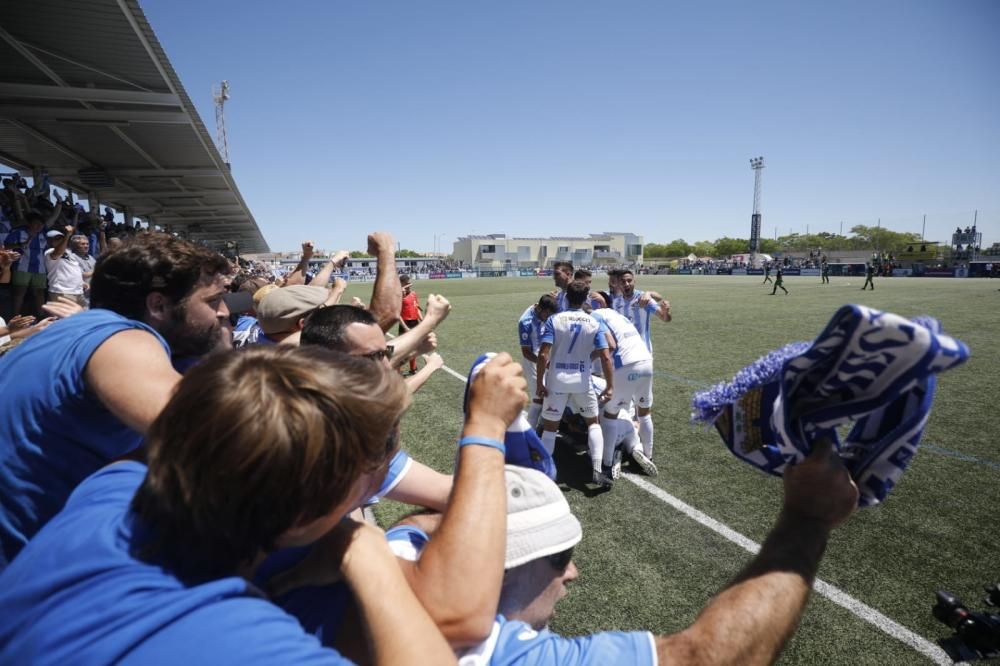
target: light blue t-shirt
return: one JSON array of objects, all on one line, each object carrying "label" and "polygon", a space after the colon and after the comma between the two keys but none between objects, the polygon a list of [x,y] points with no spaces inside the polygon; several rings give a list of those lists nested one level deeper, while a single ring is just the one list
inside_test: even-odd
[{"label": "light blue t-shirt", "polygon": [[0,571],[47,521],[61,509],[68,496],[80,481],[110,462],[140,446],[143,436],[124,424],[101,403],[85,384],[84,371],[93,352],[110,337],[124,330],[137,329],[150,333],[163,345],[164,353],[169,357],[168,345],[152,328],[108,310],[93,309],[57,322],[25,341],[0,359],[0,529]]},{"label": "light blue t-shirt", "polygon": [[106,467],[82,482],[69,498],[64,509],[33,538],[14,562],[0,576],[0,663],[9,664],[285,664],[341,664],[350,663],[305,632],[296,619],[273,604],[243,578],[232,576],[194,585],[184,583],[165,568],[136,559],[130,552],[137,540],[135,520],[128,507],[145,474],[146,466],[135,462],[123,462]]},{"label": "light blue t-shirt", "polygon": [[[601,666],[612,664],[645,665],[653,666],[657,664],[655,641],[651,633],[610,631],[574,638],[567,638],[546,630],[536,631],[526,623],[498,615],[490,635],[483,643],[457,652],[460,666]],[[410,524],[392,528],[385,534],[391,548],[398,557],[411,561],[418,560],[429,539],[426,533]]]}]

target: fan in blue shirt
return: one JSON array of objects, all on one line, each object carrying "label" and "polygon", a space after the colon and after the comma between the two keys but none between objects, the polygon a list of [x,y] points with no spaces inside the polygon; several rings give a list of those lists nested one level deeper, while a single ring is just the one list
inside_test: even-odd
[{"label": "fan in blue shirt", "polygon": [[208,249],[165,234],[143,234],[127,246],[103,256],[95,269],[91,293],[93,309],[58,321],[0,358],[0,423],[0,488],[0,571],[62,506],[77,483],[103,466],[137,449],[149,424],[158,415],[180,377],[171,365],[170,355],[197,357],[229,342],[228,311],[223,301],[229,262]]},{"label": "fan in blue shirt", "polygon": [[260,565],[267,552],[313,545],[348,583],[367,634],[376,644],[376,663],[412,663],[417,655],[431,664],[454,662],[448,645],[410,591],[379,529],[343,518],[377,487],[398,438],[398,421],[410,398],[400,377],[363,359],[352,359],[320,349],[278,346],[212,356],[190,370],[147,433],[149,467],[128,460],[103,468],[77,486],[62,511],[47,523],[0,576],[0,663],[119,663],[152,664],[205,663],[262,664],[345,663],[302,627],[321,624],[332,636],[344,598],[322,583],[297,607],[294,592],[277,600],[306,614],[294,617],[263,594]]}]

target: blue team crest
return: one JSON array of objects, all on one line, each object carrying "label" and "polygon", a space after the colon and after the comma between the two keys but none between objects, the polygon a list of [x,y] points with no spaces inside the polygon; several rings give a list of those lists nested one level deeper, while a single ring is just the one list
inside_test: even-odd
[{"label": "blue team crest", "polygon": [[[505,463],[535,469],[542,472],[555,481],[556,475],[556,466],[551,456],[546,450],[536,432],[532,428],[523,414],[519,414],[517,418],[508,428],[504,440],[506,452],[505,457]],[[473,363],[468,376],[463,402],[463,412],[467,412],[469,395],[469,387],[481,367],[497,354],[491,352],[482,354]]]},{"label": "blue team crest", "polygon": [[[695,394],[693,420],[714,424],[727,447],[737,457],[769,473],[781,476],[787,464],[795,464],[810,453],[813,443],[823,436],[832,439],[859,489],[861,507],[882,502],[914,457],[930,412],[935,388],[935,374],[962,364],[970,355],[967,346],[942,332],[938,321],[925,316],[910,320],[855,304],[840,308],[813,343],[794,343],[771,353],[738,372],[732,381]],[[837,426],[854,423],[843,442],[838,441]]]}]

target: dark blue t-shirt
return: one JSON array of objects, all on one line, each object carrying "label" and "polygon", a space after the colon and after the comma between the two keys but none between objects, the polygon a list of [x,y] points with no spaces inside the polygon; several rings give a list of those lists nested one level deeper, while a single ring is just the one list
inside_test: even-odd
[{"label": "dark blue t-shirt", "polygon": [[32,540],[0,576],[0,664],[121,664],[349,664],[335,651],[321,647],[317,639],[304,631],[297,620],[268,601],[242,577],[228,577],[196,585],[185,584],[163,568],[134,558],[130,553],[135,527],[128,505],[145,476],[146,466],[135,462],[123,462],[106,467],[81,483],[62,509]]},{"label": "dark blue t-shirt", "polygon": [[[61,509],[68,496],[80,481],[110,462],[140,446],[142,436],[124,424],[107,409],[85,385],[84,371],[93,352],[110,337],[124,330],[137,329],[149,332],[161,342],[168,357],[170,352],[166,342],[150,327],[107,310],[94,309],[57,322],[30,338],[0,359],[0,528],[0,572],[44,524]],[[138,377],[143,368],[135,368]]]}]

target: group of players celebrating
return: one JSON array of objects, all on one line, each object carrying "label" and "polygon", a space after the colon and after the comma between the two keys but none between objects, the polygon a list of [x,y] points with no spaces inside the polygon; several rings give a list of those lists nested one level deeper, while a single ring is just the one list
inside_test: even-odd
[{"label": "group of players celebrating", "polygon": [[574,269],[570,262],[555,262],[552,274],[557,291],[543,296],[525,310],[518,324],[524,374],[534,394],[527,417],[532,427],[542,426],[541,441],[550,455],[554,452],[558,429],[563,419],[581,417],[585,426],[594,484],[609,488],[620,475],[622,454],[627,454],[646,475],[657,475],[657,468],[653,461],[653,361],[650,324],[654,317],[668,323],[672,319],[670,303],[655,292],[636,289],[632,270],[608,270],[608,291],[593,291],[591,271]]}]

